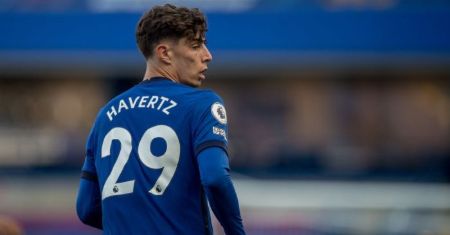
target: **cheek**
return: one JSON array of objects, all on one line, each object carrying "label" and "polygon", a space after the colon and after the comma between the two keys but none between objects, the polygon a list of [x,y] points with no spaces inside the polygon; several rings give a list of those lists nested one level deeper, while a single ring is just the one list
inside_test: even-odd
[{"label": "cheek", "polygon": [[191,63],[196,63],[200,58],[200,53],[196,51],[189,53],[186,58],[186,60],[190,62]]},{"label": "cheek", "polygon": [[191,56],[187,58],[187,61],[191,64],[195,64],[197,60],[195,59],[198,57],[194,56]]},{"label": "cheek", "polygon": [[184,66],[189,66],[187,67],[191,66],[196,63],[195,57],[191,56],[186,56],[181,59],[181,64]]}]

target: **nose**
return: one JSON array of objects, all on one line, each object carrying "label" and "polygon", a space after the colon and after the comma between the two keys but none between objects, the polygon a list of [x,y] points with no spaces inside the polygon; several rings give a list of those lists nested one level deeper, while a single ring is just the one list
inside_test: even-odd
[{"label": "nose", "polygon": [[206,46],[207,45],[202,46],[204,47],[204,54],[203,61],[206,63],[210,62],[212,60],[212,56],[210,52]]}]

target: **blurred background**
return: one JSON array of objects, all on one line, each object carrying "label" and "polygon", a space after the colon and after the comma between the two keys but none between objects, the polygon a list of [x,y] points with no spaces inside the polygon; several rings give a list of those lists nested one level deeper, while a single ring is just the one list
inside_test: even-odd
[{"label": "blurred background", "polygon": [[151,6],[167,2],[199,8],[205,12],[209,20],[208,46],[213,55],[205,87],[216,90],[225,100],[229,118],[229,134],[232,172],[248,234],[356,235],[361,234],[417,235],[450,234],[450,0],[197,0],[159,1],[138,0],[128,1],[106,0],[0,0],[0,215],[16,222],[26,234],[100,234],[99,230],[91,229],[79,222],[75,213],[75,200],[86,137],[99,108],[112,97],[142,80],[146,63],[135,46],[134,31],[140,16]]}]

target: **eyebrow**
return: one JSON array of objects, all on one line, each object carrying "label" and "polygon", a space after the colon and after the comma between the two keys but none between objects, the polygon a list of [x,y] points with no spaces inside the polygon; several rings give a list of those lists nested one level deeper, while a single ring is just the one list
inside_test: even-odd
[{"label": "eyebrow", "polygon": [[206,42],[206,38],[203,36],[199,36],[194,38],[193,37],[192,42],[202,43]]},{"label": "eyebrow", "polygon": [[189,42],[190,45],[203,44],[207,45],[206,44],[206,41],[207,43],[206,39],[196,38],[198,39],[194,39]]},{"label": "eyebrow", "polygon": [[202,43],[206,42],[206,40],[202,38],[197,38],[195,39],[194,40],[193,38],[192,43]]}]

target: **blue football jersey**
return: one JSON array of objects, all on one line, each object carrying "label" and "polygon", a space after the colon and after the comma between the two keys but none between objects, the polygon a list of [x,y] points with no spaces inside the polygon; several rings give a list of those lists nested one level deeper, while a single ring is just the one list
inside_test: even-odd
[{"label": "blue football jersey", "polygon": [[113,99],[101,109],[91,130],[87,143],[86,159],[82,169],[83,173],[97,178],[101,192],[102,204],[102,219],[104,234],[211,234],[212,230],[209,212],[200,179],[196,157],[203,149],[214,146],[227,150],[227,118],[222,99],[212,91],[193,88],[161,77],[141,82]]}]

